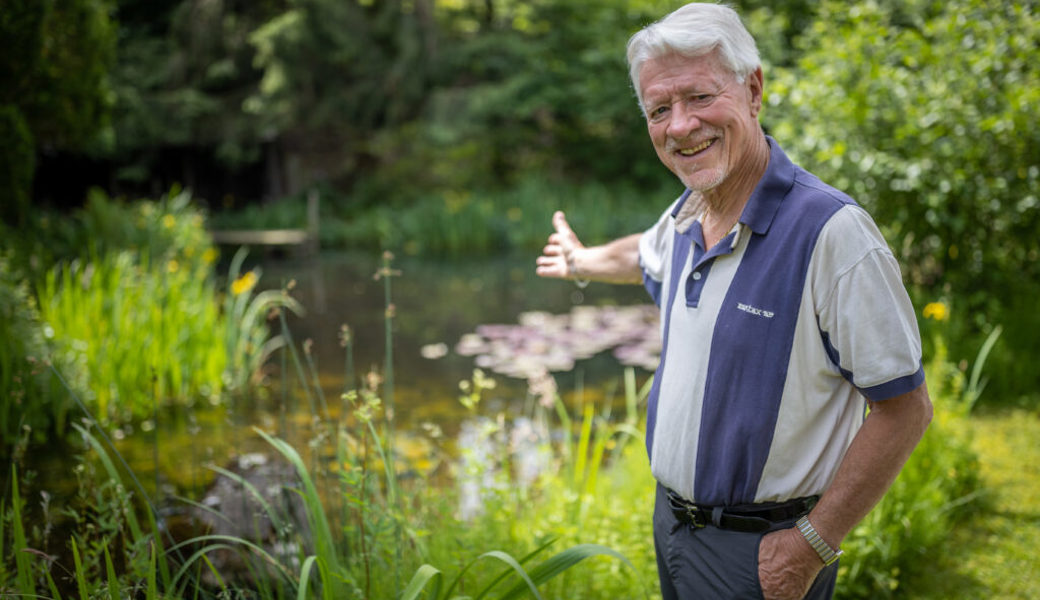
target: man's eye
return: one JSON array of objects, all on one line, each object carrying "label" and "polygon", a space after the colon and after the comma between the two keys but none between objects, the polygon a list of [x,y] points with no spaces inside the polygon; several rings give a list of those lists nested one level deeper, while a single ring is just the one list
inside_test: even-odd
[{"label": "man's eye", "polygon": [[660,106],[651,110],[649,114],[651,118],[659,117],[669,110],[667,106]]}]

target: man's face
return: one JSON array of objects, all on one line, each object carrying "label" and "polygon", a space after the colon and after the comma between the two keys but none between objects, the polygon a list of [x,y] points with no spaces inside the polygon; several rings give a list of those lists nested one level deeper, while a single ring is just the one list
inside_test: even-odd
[{"label": "man's face", "polygon": [[715,52],[692,58],[671,54],[647,61],[641,69],[639,80],[650,136],[660,160],[691,190],[703,192],[713,189],[739,170],[761,133],[757,119],[762,97],[762,78],[760,69],[746,78],[744,83],[738,83],[735,76],[724,67]]}]

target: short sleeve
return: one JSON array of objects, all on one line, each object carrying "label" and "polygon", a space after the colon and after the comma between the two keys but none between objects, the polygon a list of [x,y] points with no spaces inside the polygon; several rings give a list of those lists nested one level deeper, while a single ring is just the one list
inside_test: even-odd
[{"label": "short sleeve", "polygon": [[673,214],[679,204],[685,200],[687,193],[678,199],[663,213],[655,224],[643,232],[639,240],[639,263],[642,270],[644,286],[657,306],[661,306],[661,296],[670,263],[670,259],[675,232],[675,221]]},{"label": "short sleeve", "polygon": [[644,278],[649,278],[659,282],[663,281],[665,273],[666,258],[670,253],[671,242],[673,235],[670,212],[665,212],[658,221],[641,235],[639,242],[639,256],[640,266],[644,274]]},{"label": "short sleeve", "polygon": [[850,205],[835,213],[822,230],[812,259],[813,292],[821,335],[830,358],[846,378],[871,400],[882,400],[911,391],[924,381],[920,336],[913,307],[903,284],[898,264],[870,216],[861,207]]}]

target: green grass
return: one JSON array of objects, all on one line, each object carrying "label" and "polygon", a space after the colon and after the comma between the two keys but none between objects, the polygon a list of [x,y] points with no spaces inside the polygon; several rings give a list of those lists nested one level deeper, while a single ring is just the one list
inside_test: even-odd
[{"label": "green grass", "polygon": [[950,531],[947,542],[933,556],[933,567],[917,573],[905,597],[926,600],[951,600],[985,598],[1007,600],[1040,598],[1040,572],[1037,568],[1036,549],[1040,547],[1040,414],[1035,410],[1015,409],[976,414],[971,417],[975,449],[979,455],[982,483],[987,494],[985,505],[968,521]]}]

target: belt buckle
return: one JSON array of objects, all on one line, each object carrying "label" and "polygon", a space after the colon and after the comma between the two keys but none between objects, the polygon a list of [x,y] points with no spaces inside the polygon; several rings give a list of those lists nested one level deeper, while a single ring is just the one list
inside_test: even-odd
[{"label": "belt buckle", "polygon": [[708,522],[704,515],[704,513],[701,509],[687,505],[684,508],[690,520],[690,525],[694,528],[703,528],[707,526]]}]

